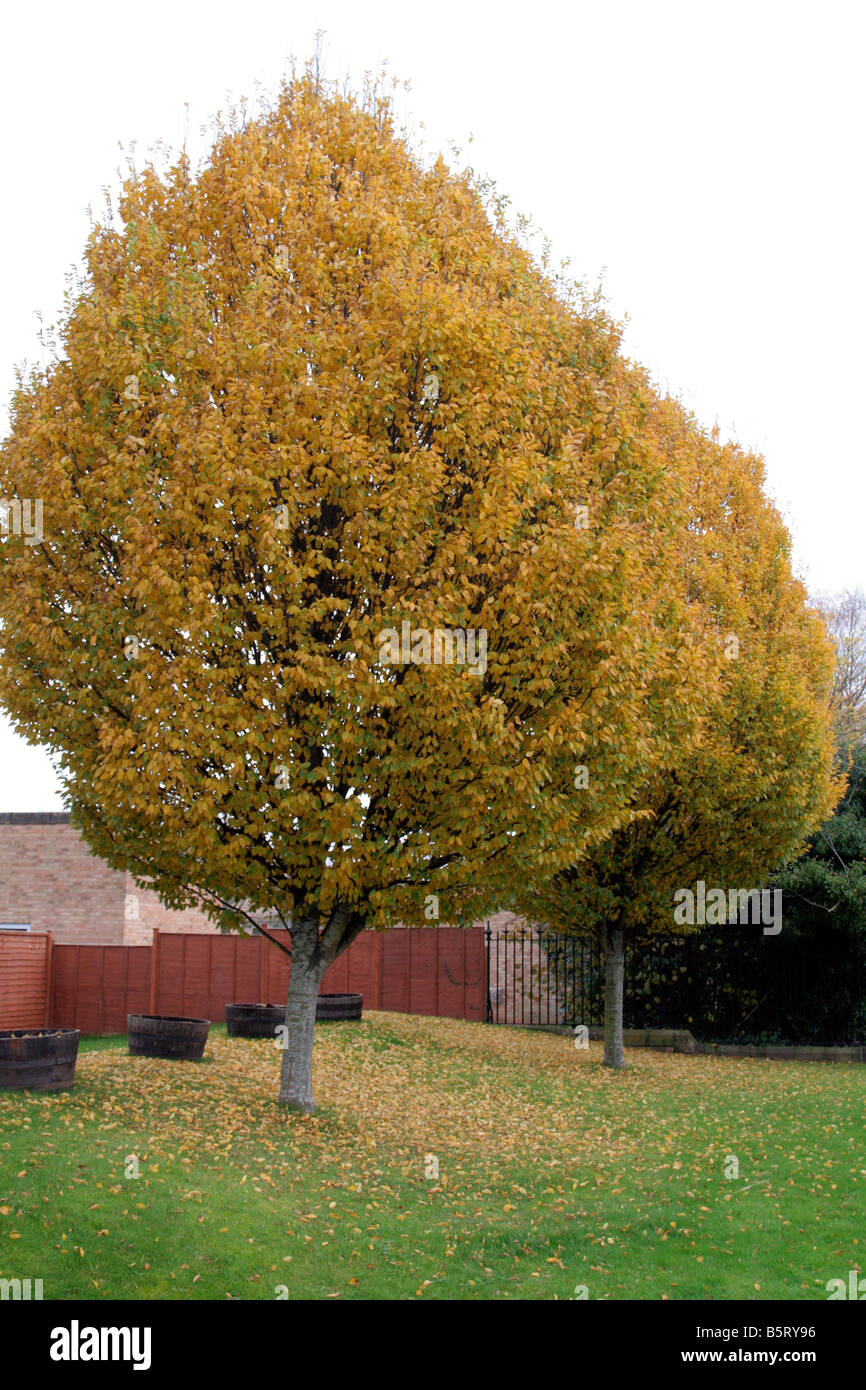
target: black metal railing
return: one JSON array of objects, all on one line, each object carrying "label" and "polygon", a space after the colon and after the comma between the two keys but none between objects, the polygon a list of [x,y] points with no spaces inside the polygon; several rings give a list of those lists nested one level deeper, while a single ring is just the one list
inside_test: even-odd
[{"label": "black metal railing", "polygon": [[[846,941],[828,942],[820,952],[792,934],[766,938],[756,926],[704,930],[685,938],[661,937],[625,942],[624,1022],[626,1027],[689,1028],[701,1041],[851,1045],[866,1040],[866,967],[863,956]],[[487,1020],[494,1023],[602,1026],[603,1020],[604,964],[599,941],[538,929],[491,931],[486,931],[488,974]]]},{"label": "black metal railing", "polygon": [[578,1023],[594,1024],[602,1020],[603,965],[597,943],[551,932],[532,930],[524,932],[512,930],[493,934],[488,926],[486,933],[488,965],[488,1021],[513,1024],[574,1025]]}]

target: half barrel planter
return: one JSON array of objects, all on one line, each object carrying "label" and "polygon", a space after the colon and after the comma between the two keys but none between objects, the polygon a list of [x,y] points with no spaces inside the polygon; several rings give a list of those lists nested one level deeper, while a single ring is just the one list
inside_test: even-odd
[{"label": "half barrel planter", "polygon": [[41,1028],[4,1030],[0,1031],[0,1089],[52,1091],[64,1091],[72,1088],[81,1030]]},{"label": "half barrel planter", "polygon": [[276,1028],[285,1024],[285,1005],[238,1003],[226,1004],[226,1014],[227,1036],[231,1037],[274,1038]]},{"label": "half barrel planter", "polygon": [[317,1000],[316,1021],[351,1020],[359,1020],[362,1016],[363,996],[358,993],[336,993],[332,994],[320,994]]},{"label": "half barrel planter", "polygon": [[208,1035],[210,1024],[209,1020],[171,1016],[131,1014],[127,1018],[129,1055],[184,1060],[201,1060]]}]

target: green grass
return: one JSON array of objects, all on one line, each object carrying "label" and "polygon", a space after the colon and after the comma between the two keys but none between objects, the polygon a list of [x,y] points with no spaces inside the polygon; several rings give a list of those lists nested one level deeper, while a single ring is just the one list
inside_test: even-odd
[{"label": "green grass", "polygon": [[79,1055],[89,1052],[115,1048],[127,1048],[127,1034],[116,1034],[103,1036],[82,1036],[79,1041]]},{"label": "green grass", "polygon": [[[455,1021],[369,1013],[362,1022],[325,1025],[317,1030],[316,1081],[320,1110],[311,1118],[285,1112],[276,1102],[280,1054],[269,1041],[230,1040],[214,1027],[202,1065],[128,1057],[125,1038],[82,1040],[74,1090],[58,1094],[0,1092],[0,1278],[42,1278],[45,1298],[274,1299],[284,1286],[289,1298],[572,1298],[582,1285],[591,1299],[827,1299],[826,1283],[860,1264],[864,1242],[866,1067],[628,1053],[629,1070],[613,1074],[600,1065],[600,1049],[575,1050],[570,1038]],[[729,1154],[739,1160],[739,1178],[724,1176]],[[428,1177],[427,1154],[438,1159],[439,1178]]]},{"label": "green grass", "polygon": [[[100,1036],[92,1035],[82,1035],[79,1040],[78,1055],[88,1052],[119,1048],[126,1050],[128,1043],[127,1033]],[[210,1026],[209,1038],[216,1036],[226,1037],[226,1023],[215,1023]]]}]

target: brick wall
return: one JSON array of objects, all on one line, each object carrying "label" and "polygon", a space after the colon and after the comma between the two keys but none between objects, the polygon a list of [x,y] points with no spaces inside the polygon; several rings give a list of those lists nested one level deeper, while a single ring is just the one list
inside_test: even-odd
[{"label": "brick wall", "polygon": [[66,814],[1,813],[0,818],[0,923],[29,923],[31,932],[52,932],[56,943],[122,944],[124,921],[124,878],[91,853]]},{"label": "brick wall", "polygon": [[203,913],[194,909],[180,910],[169,909],[163,905],[155,892],[137,887],[131,876],[127,875],[125,887],[125,912],[123,945],[147,945],[151,943],[154,927],[161,932],[178,933],[214,933],[218,930],[213,922]]},{"label": "brick wall", "polygon": [[[164,907],[154,891],[137,887],[131,876],[114,870],[92,854],[66,813],[0,813],[0,923],[29,923],[31,932],[51,932],[57,944],[118,945],[150,945],[155,927],[162,933],[213,934],[218,930],[206,915],[196,910],[177,911]],[[512,913],[502,912],[489,918],[494,935],[512,931],[522,923]],[[497,990],[515,989],[512,981],[492,980],[495,1001]]]},{"label": "brick wall", "polygon": [[509,912],[500,912],[490,917],[492,955],[490,963],[489,996],[493,1021],[559,1022],[555,974],[548,975],[547,958],[534,936],[533,925],[528,920]]},{"label": "brick wall", "polygon": [[198,911],[174,912],[163,907],[153,891],[137,889],[129,876],[111,868],[91,852],[66,813],[0,813],[0,923],[29,923],[32,933],[51,931],[57,944],[128,945],[150,944],[154,926],[165,932],[215,932],[215,926]]}]

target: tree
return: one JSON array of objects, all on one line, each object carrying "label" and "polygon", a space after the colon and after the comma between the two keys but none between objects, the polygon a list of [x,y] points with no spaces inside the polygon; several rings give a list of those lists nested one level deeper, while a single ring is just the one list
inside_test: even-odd
[{"label": "tree", "polygon": [[[470,921],[490,899],[492,865],[511,884],[517,858],[554,873],[571,846],[604,837],[632,813],[630,788],[669,746],[672,732],[657,694],[683,659],[676,633],[689,621],[657,584],[683,502],[683,480],[641,444],[647,402],[620,356],[618,331],[599,308],[537,264],[470,175],[424,166],[394,132],[388,99],[369,88],[359,100],[333,93],[309,73],[290,81],[263,115],[220,127],[208,162],[194,175],[184,154],[162,173],[152,164],[126,178],[117,221],[97,224],[86,247],[86,274],[68,300],[56,362],[18,381],[11,434],[0,451],[0,497],[45,503],[42,543],[7,524],[0,550],[0,697],[21,734],[57,752],[70,812],[94,851],[176,907],[199,904],[226,929],[253,925],[253,913],[274,912],[290,929],[293,955],[280,1100],[310,1111],[315,1000],[324,971],[365,927],[433,919],[445,894],[451,922]],[[590,736],[594,745],[592,795],[576,788],[574,766]]]},{"label": "tree", "polygon": [[834,949],[852,959],[866,960],[866,747],[861,746],[852,750],[843,765],[847,774],[847,788],[832,816],[812,834],[803,856],[784,865],[773,878],[773,885],[783,892],[786,905],[786,925],[802,939],[805,948],[830,943]]},{"label": "tree", "polygon": [[685,449],[691,459],[692,492],[686,566],[691,597],[702,606],[725,659],[709,667],[695,661],[693,676],[714,691],[696,737],[655,769],[648,781],[634,791],[643,813],[548,880],[522,882],[513,905],[561,930],[599,935],[605,955],[605,1065],[623,1068],[623,993],[624,943],[627,936],[637,943],[659,932],[681,934],[689,924],[674,910],[698,884],[724,884],[726,921],[733,888],[737,913],[746,903],[738,895],[764,883],[769,872],[801,849],[807,835],[824,821],[842,792],[842,781],[834,775],[829,703],[833,653],[821,621],[790,569],[789,539],[779,515],[765,495],[763,466],[759,458],[707,435],[671,401],[658,402],[659,447]]},{"label": "tree", "polygon": [[866,743],[866,596],[858,590],[834,596],[822,596],[816,602],[836,648],[836,663],[831,701],[837,738],[841,748],[847,750]]}]

